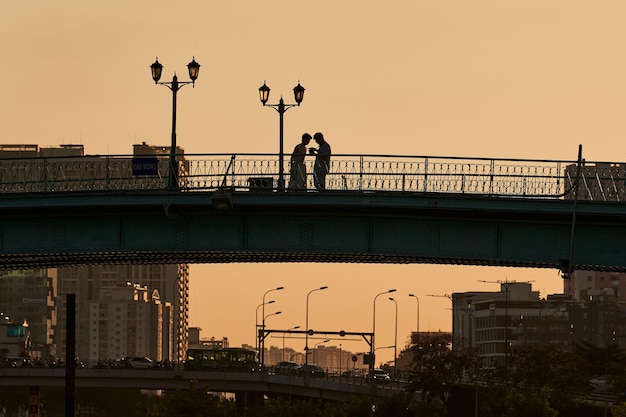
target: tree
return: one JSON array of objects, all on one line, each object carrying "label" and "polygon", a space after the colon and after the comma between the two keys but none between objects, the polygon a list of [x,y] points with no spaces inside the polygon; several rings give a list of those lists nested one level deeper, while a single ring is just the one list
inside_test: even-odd
[{"label": "tree", "polygon": [[450,350],[450,335],[445,336],[435,336],[421,340],[411,348],[413,359],[410,381],[411,391],[420,391],[424,400],[438,398],[446,405],[450,392],[452,386],[465,380],[473,380],[480,367],[479,359],[475,351],[470,348],[454,350]]},{"label": "tree", "polygon": [[598,347],[588,342],[584,342],[576,346],[578,347],[576,351],[580,358],[586,362],[586,374],[589,379],[594,377],[598,378],[603,377],[610,382],[613,392],[618,393],[622,393],[626,391],[626,352],[616,343],[609,343],[604,347]]}]

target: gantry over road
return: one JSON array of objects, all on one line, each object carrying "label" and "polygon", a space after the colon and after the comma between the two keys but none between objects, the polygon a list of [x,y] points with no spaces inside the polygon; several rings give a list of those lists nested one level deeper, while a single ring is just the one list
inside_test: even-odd
[{"label": "gantry over road", "polygon": [[179,184],[174,190],[167,187],[168,157],[97,156],[0,160],[0,260],[2,269],[15,269],[111,263],[340,262],[351,263],[428,263],[553,268],[626,271],[626,248],[621,239],[626,234],[625,163],[570,161],[509,160],[396,156],[334,155],[325,192],[276,190],[276,155],[188,155],[178,160]]}]

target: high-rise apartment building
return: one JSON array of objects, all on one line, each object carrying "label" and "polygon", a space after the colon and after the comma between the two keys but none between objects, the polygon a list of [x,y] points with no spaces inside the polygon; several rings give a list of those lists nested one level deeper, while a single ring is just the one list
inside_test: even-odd
[{"label": "high-rise apartment building", "polygon": [[[169,359],[163,350],[171,346],[171,340],[165,340],[170,337],[172,328],[172,307],[170,303],[162,302],[157,290],[150,291],[146,286],[130,285],[109,288],[102,290],[98,299],[87,303],[86,316],[81,318],[80,327],[88,329],[88,335],[83,335],[77,343],[77,350],[79,358],[88,357],[91,364],[94,358],[105,359],[115,359],[130,355],[147,356],[159,361]],[[81,355],[80,352],[87,352],[87,355]]]},{"label": "high-rise apartment building", "polygon": [[[59,294],[76,293],[76,351],[81,360],[92,363],[104,358],[92,354],[93,350],[89,341],[93,340],[92,329],[93,325],[91,303],[100,301],[105,295],[121,287],[138,285],[147,288],[147,292],[158,291],[160,301],[170,303],[172,308],[172,334],[163,336],[160,340],[153,340],[152,344],[158,347],[159,356],[149,356],[157,360],[179,361],[183,359],[187,348],[189,281],[188,265],[163,264],[165,265],[102,265],[79,267],[66,267],[58,269]],[[57,304],[62,307],[59,314],[59,333],[65,336],[65,301],[62,296]],[[131,355],[148,356],[150,352],[139,345],[129,345],[135,349],[125,351],[122,356]],[[65,352],[64,339],[58,341],[60,352]],[[118,320],[112,316],[110,320]]]}]

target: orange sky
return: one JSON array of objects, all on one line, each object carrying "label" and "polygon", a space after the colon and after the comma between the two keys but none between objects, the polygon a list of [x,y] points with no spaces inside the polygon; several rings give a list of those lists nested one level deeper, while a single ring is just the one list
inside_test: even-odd
[{"label": "orange sky", "polygon": [[[163,1],[71,0],[59,2],[12,2],[3,4],[0,16],[0,76],[4,83],[0,98],[1,143],[32,143],[48,146],[73,143],[84,144],[89,154],[130,154],[134,143],[170,145],[171,92],[151,81],[149,66],[157,55],[164,66],[164,82],[175,72],[186,81],[186,65],[193,56],[202,65],[196,86],[181,89],[178,102],[178,144],[189,153],[278,152],[278,114],[261,106],[257,91],[265,79],[272,90],[269,102],[276,103],[282,93],[292,103],[292,89],[299,80],[306,89],[303,105],[285,113],[285,149],[290,151],[303,131],[323,131],[335,154],[350,153],[550,159],[575,159],[579,143],[587,160],[621,161],[626,150],[624,112],[626,108],[626,33],[624,0],[549,0],[507,1],[486,0],[412,1],[332,0],[302,1],[190,1],[178,4]],[[497,284],[477,283],[477,279],[535,280],[535,289],[556,292],[562,288],[557,271],[430,266],[280,264],[193,266],[191,324],[203,328],[205,336],[228,336],[234,344],[253,343],[255,309],[267,288],[285,285],[274,305],[284,313],[268,320],[280,327],[304,326],[306,292],[325,284],[331,288],[311,297],[310,326],[360,331],[371,331],[373,296],[391,287],[398,287],[400,346],[415,326],[416,303],[406,295],[415,292],[421,301],[421,329],[450,329],[449,300],[425,296],[470,290],[497,290]],[[393,303],[380,296],[377,306],[377,346],[393,344]],[[382,359],[391,352],[379,351]]]}]

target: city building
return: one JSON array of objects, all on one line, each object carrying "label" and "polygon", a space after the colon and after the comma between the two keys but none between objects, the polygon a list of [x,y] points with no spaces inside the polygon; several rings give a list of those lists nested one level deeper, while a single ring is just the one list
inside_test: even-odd
[{"label": "city building", "polygon": [[30,336],[28,350],[29,356],[36,358],[46,357],[56,354],[53,339],[56,331],[57,319],[54,302],[56,298],[57,280],[56,269],[32,269],[31,270],[9,271],[0,271],[0,311],[3,316],[9,318],[16,323],[27,323]]},{"label": "city building", "polygon": [[[172,306],[171,334],[156,340],[152,340],[151,344],[160,346],[158,356],[150,356],[146,350],[139,349],[139,345],[126,345],[130,347],[136,346],[136,350],[129,350],[122,356],[148,356],[156,360],[182,361],[186,354],[187,344],[189,281],[188,265],[100,265],[80,267],[69,267],[59,268],[57,274],[60,294],[76,293],[76,351],[81,360],[93,364],[99,359],[103,359],[101,355],[92,356],[92,348],[83,341],[93,339],[90,306],[92,302],[101,300],[102,296],[111,290],[131,284],[143,286],[149,290],[158,292],[160,300]],[[59,333],[61,337],[58,343],[60,352],[65,353],[65,299],[61,296],[57,304],[59,308]]]},{"label": "city building", "polygon": [[30,333],[28,327],[28,323],[25,321],[19,324],[13,323],[10,317],[1,312],[0,313],[0,367],[4,365],[7,358],[27,357],[30,347]]},{"label": "city building", "polygon": [[223,337],[222,339],[216,339],[215,337],[205,338],[201,338],[201,328],[197,327],[190,327],[188,330],[188,345],[189,349],[214,348],[218,348],[220,349],[229,347],[229,342],[227,337]]},{"label": "city building", "polygon": [[80,359],[88,358],[90,364],[97,363],[97,358],[102,360],[111,359],[118,359],[125,356],[147,356],[155,360],[160,361],[167,359],[165,349],[171,346],[171,340],[164,340],[171,338],[173,321],[172,314],[172,305],[167,302],[162,302],[157,290],[150,291],[147,286],[129,285],[103,289],[98,299],[87,303],[88,313],[77,320],[78,327],[82,329],[88,329],[88,336],[77,340],[77,354]]},{"label": "city building", "polygon": [[626,346],[626,342],[620,335],[626,335],[626,311],[620,307],[619,293],[621,279],[608,279],[619,275],[605,273],[576,271],[571,280],[565,280],[566,294],[553,294],[541,299],[538,292],[532,290],[530,282],[503,281],[499,292],[490,293],[482,292],[455,293],[451,296],[453,307],[453,349],[474,348],[487,364],[503,360],[514,347],[525,345],[556,345],[573,351],[579,343],[590,343],[601,348],[610,343],[617,343],[622,347]]}]

